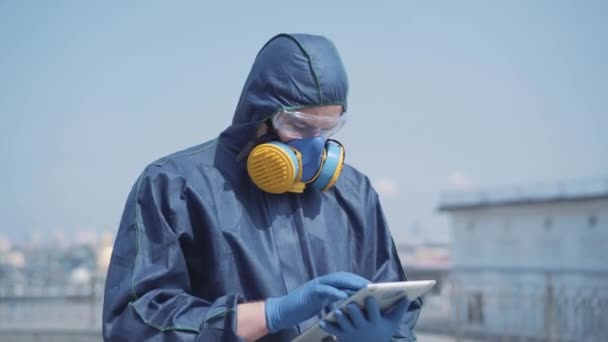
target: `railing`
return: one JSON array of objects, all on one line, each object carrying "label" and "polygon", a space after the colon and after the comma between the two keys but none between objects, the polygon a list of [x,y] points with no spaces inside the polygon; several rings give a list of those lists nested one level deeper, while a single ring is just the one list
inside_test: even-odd
[{"label": "railing", "polygon": [[580,282],[578,286],[556,285],[551,279],[551,275],[547,275],[546,283],[531,286],[507,289],[494,283],[478,283],[473,287],[452,281],[446,284],[440,297],[428,297],[420,319],[417,326],[419,331],[437,333],[452,336],[457,340],[472,339],[483,341],[539,341],[560,342],[564,341],[581,342],[593,342],[608,341],[608,279],[604,278],[601,282],[588,283]]},{"label": "railing", "polygon": [[[31,297],[25,298],[21,297],[0,299],[0,332],[10,330],[22,331],[45,330],[51,329],[72,331],[84,329],[93,330],[101,330],[102,298],[94,296],[57,296],[53,297]],[[5,341],[1,337],[0,341]]]},{"label": "railing", "polygon": [[[534,283],[520,281],[518,286],[503,286],[497,281],[483,281],[465,282],[453,277],[444,282],[439,295],[427,297],[417,328],[419,332],[429,332],[452,336],[456,341],[461,340],[501,341],[596,342],[608,341],[608,274],[576,275],[578,281],[571,281],[569,274],[530,274],[538,276]],[[5,297],[0,299],[0,341],[6,342],[15,341],[101,341],[101,323],[102,299],[98,296],[84,297],[67,297],[12,299]],[[564,284],[565,278],[570,284]]]},{"label": "railing", "polygon": [[101,330],[85,329],[81,330],[69,329],[43,329],[11,330],[2,329],[4,330],[0,330],[0,341],[5,342],[102,342]]}]

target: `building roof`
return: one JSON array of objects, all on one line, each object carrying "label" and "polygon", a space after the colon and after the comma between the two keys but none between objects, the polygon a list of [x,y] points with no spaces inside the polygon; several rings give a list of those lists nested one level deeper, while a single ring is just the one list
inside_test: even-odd
[{"label": "building roof", "polygon": [[490,207],[534,204],[564,202],[571,202],[585,200],[604,199],[608,199],[608,178],[602,179],[556,182],[552,184],[542,184],[475,190],[453,191],[442,193],[438,209],[440,211],[450,211]]}]

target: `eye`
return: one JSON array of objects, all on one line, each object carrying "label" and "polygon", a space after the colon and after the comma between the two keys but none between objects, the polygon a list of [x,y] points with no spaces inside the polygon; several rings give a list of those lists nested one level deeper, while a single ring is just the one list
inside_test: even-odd
[{"label": "eye", "polygon": [[320,125],[319,129],[326,130],[330,130],[336,127],[337,125],[337,123],[327,123]]},{"label": "eye", "polygon": [[310,125],[306,122],[302,120],[293,120],[291,124],[292,124],[293,127],[301,129],[306,129],[310,127]]},{"label": "eye", "polygon": [[297,128],[304,129],[309,127],[308,125],[300,122],[296,122],[295,124],[294,122],[294,126]]}]

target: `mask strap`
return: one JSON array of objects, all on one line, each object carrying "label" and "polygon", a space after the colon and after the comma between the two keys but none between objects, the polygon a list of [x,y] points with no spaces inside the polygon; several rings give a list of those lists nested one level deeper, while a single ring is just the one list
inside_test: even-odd
[{"label": "mask strap", "polygon": [[266,120],[262,123],[267,127],[266,133],[261,136],[249,141],[235,158],[238,163],[245,158],[251,151],[255,146],[272,141],[278,140],[278,135],[272,124],[271,125],[270,120]]}]

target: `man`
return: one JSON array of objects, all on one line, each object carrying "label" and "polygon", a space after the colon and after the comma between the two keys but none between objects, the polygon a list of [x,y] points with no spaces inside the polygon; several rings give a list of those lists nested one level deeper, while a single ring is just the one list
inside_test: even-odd
[{"label": "man", "polygon": [[[348,84],[345,70],[334,45],[323,36],[281,34],[271,39],[259,52],[246,82],[231,125],[216,139],[163,158],[149,165],[138,179],[128,197],[113,251],[105,289],[103,331],[105,340],[220,341],[289,341],[318,320],[339,301],[370,282],[401,281],[405,278],[376,193],[365,176],[344,163],[344,147],[329,138],[345,123]],[[387,312],[380,312],[372,300],[365,311],[352,306],[337,313],[338,323],[321,322],[324,329],[345,341],[415,340],[413,329],[421,307],[421,301],[402,301]]]}]

